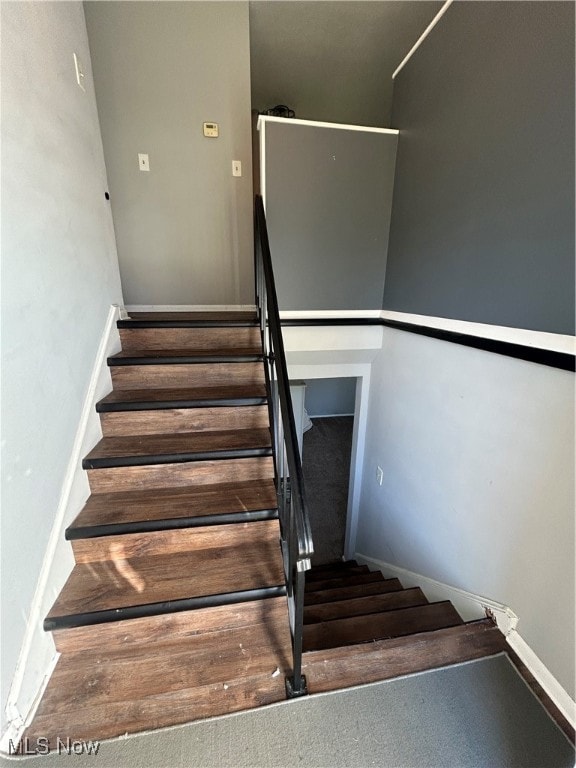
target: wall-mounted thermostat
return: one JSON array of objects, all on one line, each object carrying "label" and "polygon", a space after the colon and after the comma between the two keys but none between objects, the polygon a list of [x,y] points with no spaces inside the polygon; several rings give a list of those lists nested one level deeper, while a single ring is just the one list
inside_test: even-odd
[{"label": "wall-mounted thermostat", "polygon": [[219,133],[219,127],[217,123],[209,122],[203,122],[203,132],[205,137],[218,137]]}]

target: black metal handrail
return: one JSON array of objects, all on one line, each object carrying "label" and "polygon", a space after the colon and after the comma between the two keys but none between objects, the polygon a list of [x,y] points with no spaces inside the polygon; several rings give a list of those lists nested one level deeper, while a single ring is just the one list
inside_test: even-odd
[{"label": "black metal handrail", "polygon": [[293,654],[293,669],[286,681],[287,692],[290,697],[306,694],[306,682],[302,672],[302,653],[305,571],[310,569],[313,545],[290,391],[266,221],[262,198],[257,196],[255,202],[255,267],[256,303],[264,351],[266,378],[269,397],[270,422],[273,436],[273,449],[284,569],[287,587]]}]

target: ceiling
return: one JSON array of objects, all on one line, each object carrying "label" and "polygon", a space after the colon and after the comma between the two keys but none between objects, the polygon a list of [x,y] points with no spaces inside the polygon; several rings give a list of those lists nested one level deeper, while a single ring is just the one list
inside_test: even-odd
[{"label": "ceiling", "polygon": [[442,6],[442,2],[411,0],[322,0],[310,2],[306,0],[257,0],[250,3],[250,28],[252,107],[260,111],[282,103],[294,109],[298,118],[389,127],[392,95],[392,73]]}]

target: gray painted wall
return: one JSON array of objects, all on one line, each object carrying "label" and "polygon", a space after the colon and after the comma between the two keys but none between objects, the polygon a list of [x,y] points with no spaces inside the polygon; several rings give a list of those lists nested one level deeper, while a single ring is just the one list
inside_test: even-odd
[{"label": "gray painted wall", "polygon": [[[382,350],[372,362],[370,393],[356,552],[400,567],[509,606],[519,616],[518,632],[570,695],[574,697],[575,666],[574,431],[574,375],[564,371],[384,327]],[[384,472],[383,485],[375,479],[378,465]]]},{"label": "gray painted wall", "polygon": [[[122,303],[112,219],[104,194],[107,183],[92,80],[88,44],[81,2],[3,2],[1,6],[2,124],[2,367],[2,504],[1,531],[2,723],[5,705],[72,450],[94,361],[111,303]],[[73,52],[78,53],[85,68],[86,93],[75,82]]]},{"label": "gray painted wall", "polygon": [[443,4],[434,0],[396,0],[389,2],[331,0],[311,1],[275,0],[271,2],[250,2],[250,31],[252,106],[261,111],[279,104],[287,104],[296,110],[297,118],[388,127],[390,123],[393,84],[391,74]]},{"label": "gray painted wall", "polygon": [[[85,6],[124,294],[127,304],[229,304],[253,302],[251,139],[248,2],[86,2]],[[219,122],[220,138],[204,138],[201,124],[206,121]],[[141,152],[150,154],[150,172],[139,171],[137,155]],[[233,178],[231,167],[233,159],[242,160],[243,178]]]},{"label": "gray painted wall", "polygon": [[295,124],[288,122],[267,122],[265,131],[266,213],[280,309],[380,309],[384,281],[397,140],[394,134],[373,133]]},{"label": "gray painted wall", "polygon": [[383,307],[388,309],[560,333],[574,334],[574,3],[557,2],[479,2],[453,4],[395,81],[392,124],[401,130]]},{"label": "gray painted wall", "polygon": [[311,379],[306,380],[305,403],[306,411],[310,417],[316,417],[354,414],[355,410],[356,390],[357,379],[351,377],[341,378]]}]

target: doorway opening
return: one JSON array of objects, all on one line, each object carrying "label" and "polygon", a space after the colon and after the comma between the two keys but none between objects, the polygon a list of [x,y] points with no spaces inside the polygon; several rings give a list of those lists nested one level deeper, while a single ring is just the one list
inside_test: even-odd
[{"label": "doorway opening", "polygon": [[302,461],[311,526],[315,550],[312,561],[315,566],[341,561],[344,555],[349,502],[351,459],[352,455],[357,379],[353,377],[314,379],[305,380],[305,412],[309,418],[305,420],[303,440]]}]

